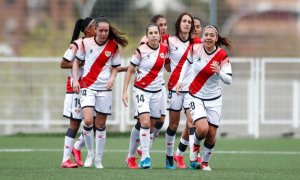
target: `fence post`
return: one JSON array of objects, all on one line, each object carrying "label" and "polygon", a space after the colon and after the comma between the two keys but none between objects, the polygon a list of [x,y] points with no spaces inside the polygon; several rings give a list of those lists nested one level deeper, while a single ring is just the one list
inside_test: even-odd
[{"label": "fence post", "polygon": [[297,80],[294,80],[293,83],[293,98],[294,96],[293,101],[293,124],[292,122],[293,128],[298,128],[299,126],[299,84]]},{"label": "fence post", "polygon": [[[262,99],[264,98],[262,94],[260,93],[263,91],[259,91],[259,87],[264,87],[264,82],[261,80],[263,80],[264,72],[263,73],[264,69],[262,67],[262,60],[260,59],[255,58],[254,60],[255,64],[255,83],[256,81],[254,88],[254,98],[253,96],[254,102],[254,120],[253,118],[254,124],[254,136],[255,138],[259,138],[260,134],[259,130],[260,126],[259,125],[260,119],[260,115],[262,108],[261,109],[260,99]],[[261,74],[261,78],[260,80],[260,76]]]},{"label": "fence post", "polygon": [[48,106],[49,96],[49,92],[48,87],[46,87],[44,88],[43,97],[43,122],[44,120],[43,127],[45,129],[49,129],[50,119],[50,115]]}]

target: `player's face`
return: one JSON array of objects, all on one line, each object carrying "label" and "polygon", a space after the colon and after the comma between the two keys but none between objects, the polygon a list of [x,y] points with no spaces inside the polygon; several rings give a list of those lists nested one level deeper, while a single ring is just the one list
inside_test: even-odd
[{"label": "player's face", "polygon": [[181,20],[180,25],[180,29],[182,33],[189,33],[191,29],[192,20],[190,16],[186,15],[184,15]]},{"label": "player's face", "polygon": [[194,37],[196,37],[200,38],[202,30],[201,23],[198,19],[194,19],[194,25],[195,27],[193,35],[194,33]]},{"label": "player's face", "polygon": [[97,37],[97,39],[101,45],[103,43],[107,40],[109,33],[109,24],[105,22],[101,22],[99,23],[98,24],[98,25],[96,29]]},{"label": "player's face", "polygon": [[159,28],[161,35],[163,35],[167,33],[167,22],[165,18],[159,18],[156,23],[156,24]]},{"label": "player's face", "polygon": [[215,46],[216,41],[217,43],[218,38],[217,34],[215,30],[216,29],[210,28],[208,27],[207,29],[206,27],[203,33],[202,39],[204,43],[204,46],[208,49],[213,49]]},{"label": "player's face", "polygon": [[147,34],[147,36],[149,44],[150,44],[154,46],[158,46],[160,39],[160,35],[158,27],[154,26],[150,26],[148,29]]}]

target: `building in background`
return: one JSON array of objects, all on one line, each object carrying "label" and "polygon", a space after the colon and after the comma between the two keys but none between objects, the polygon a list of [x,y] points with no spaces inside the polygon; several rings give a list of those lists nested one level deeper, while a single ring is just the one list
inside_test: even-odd
[{"label": "building in background", "polygon": [[[74,19],[74,8],[72,0],[11,0],[0,0],[0,27],[2,27],[0,30],[0,44],[5,44],[8,49],[13,49],[13,53],[9,52],[0,51],[0,55],[20,55],[20,51],[21,47],[25,44],[28,39],[26,37],[33,32],[36,28],[49,25],[54,26],[54,28],[63,29],[67,28],[64,25],[69,21]],[[45,37],[50,34],[44,34]]]},{"label": "building in background", "polygon": [[[117,24],[123,31],[127,33],[129,41],[129,46],[126,51],[130,52],[136,48],[137,42],[144,31],[144,27],[153,13],[162,10],[167,12],[159,12],[167,16],[169,24],[169,33],[174,34],[174,23],[179,13],[176,7],[180,6],[180,12],[185,11],[189,12],[193,15],[202,17],[203,24],[208,24],[210,17],[210,0],[190,1],[166,0],[160,1],[166,8],[157,9],[153,0],[143,0],[139,1],[135,0],[105,0],[101,1],[91,0],[2,0],[0,3],[0,23],[1,27],[0,34],[0,56],[6,55],[29,56],[60,56],[62,52],[60,49],[64,49],[68,43],[70,34],[72,31],[75,19],[81,16],[86,16],[90,13],[93,16],[105,15],[111,18],[113,23]],[[300,0],[255,0],[251,1],[229,0],[219,1],[215,0],[217,3],[216,12],[212,12],[217,16],[217,24],[223,35],[228,35],[233,41],[236,48],[231,54],[232,56],[263,57],[300,57],[300,32]],[[43,46],[43,50],[33,50]],[[53,39],[58,39],[58,41],[53,41]]]},{"label": "building in background", "polygon": [[248,1],[226,0],[227,7],[229,7],[232,13],[230,15],[223,24],[222,29],[224,33],[229,35],[233,40],[236,46],[235,56],[260,57],[300,57],[300,0],[258,0]]}]

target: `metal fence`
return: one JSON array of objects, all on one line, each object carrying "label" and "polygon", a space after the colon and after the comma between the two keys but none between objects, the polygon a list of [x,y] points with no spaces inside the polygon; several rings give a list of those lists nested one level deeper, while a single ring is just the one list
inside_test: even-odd
[{"label": "metal fence", "polygon": [[[300,130],[299,126],[300,122],[299,108],[300,58],[231,58],[233,73],[233,82],[231,86],[223,85],[223,110],[221,126],[219,130],[219,135],[234,137],[272,137],[284,135],[290,135],[299,136]],[[0,114],[0,130],[1,134],[9,134],[21,132],[27,133],[38,132],[64,132],[69,122],[68,120],[62,117],[63,104],[65,92],[65,84],[68,71],[59,68],[60,59],[55,57],[51,58],[16,58],[0,58],[1,65],[0,70],[0,85],[1,89],[0,100],[0,107],[2,111]],[[113,115],[109,117],[107,122],[109,131],[118,131],[122,132],[130,130],[135,121],[133,118],[133,105],[132,101],[127,108],[122,104],[121,98],[123,83],[125,73],[119,73],[114,86],[113,107]],[[184,114],[182,113],[180,131],[185,123]],[[164,126],[166,129],[168,122],[168,115],[167,120]],[[123,64],[129,63],[124,59]]]}]

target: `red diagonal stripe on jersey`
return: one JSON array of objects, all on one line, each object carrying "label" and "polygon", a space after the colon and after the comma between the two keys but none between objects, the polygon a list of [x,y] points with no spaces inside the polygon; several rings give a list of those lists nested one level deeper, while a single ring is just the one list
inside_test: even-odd
[{"label": "red diagonal stripe on jersey", "polygon": [[[109,40],[108,44],[106,46],[97,58],[94,63],[91,67],[90,70],[86,76],[82,78],[83,83],[82,83],[84,88],[86,88],[88,87],[96,81],[98,76],[107,62],[111,56],[113,56],[115,48],[116,48],[116,44],[113,40]],[[109,51],[111,52],[111,55],[109,56],[105,55],[105,51],[106,52]]]},{"label": "red diagonal stripe on jersey", "polygon": [[[71,93],[75,92],[73,91],[73,87],[71,85],[72,81],[71,83],[71,77],[69,76],[68,75],[66,87],[66,91],[67,93]],[[82,84],[81,76],[78,81],[80,85],[81,88]]]},{"label": "red diagonal stripe on jersey", "polygon": [[74,92],[72,87],[71,84],[71,78],[72,77],[68,76],[66,86],[66,92],[69,93]]},{"label": "red diagonal stripe on jersey", "polygon": [[[142,78],[141,80],[137,81],[135,79],[135,86],[136,86],[143,89],[148,86],[151,82],[155,80],[155,79],[158,75],[158,74],[162,68],[164,64],[164,60],[166,55],[166,51],[167,51],[166,47],[162,45],[160,45],[160,49],[158,55],[158,56],[155,63],[149,73]],[[161,54],[165,55],[163,56],[165,57],[161,57]]]},{"label": "red diagonal stripe on jersey", "polygon": [[191,42],[181,58],[177,65],[170,76],[168,84],[168,89],[170,90],[174,89],[173,88],[177,83],[180,76],[180,73],[182,69],[183,65],[187,58],[188,53],[192,46]]},{"label": "red diagonal stripe on jersey", "polygon": [[220,63],[221,65],[222,60],[226,57],[226,53],[225,51],[221,49],[215,55],[207,64],[197,75],[192,82],[189,88],[189,90],[191,94],[195,94],[202,88],[205,83],[214,73],[211,69],[210,67],[212,63],[212,62],[216,61]]}]

